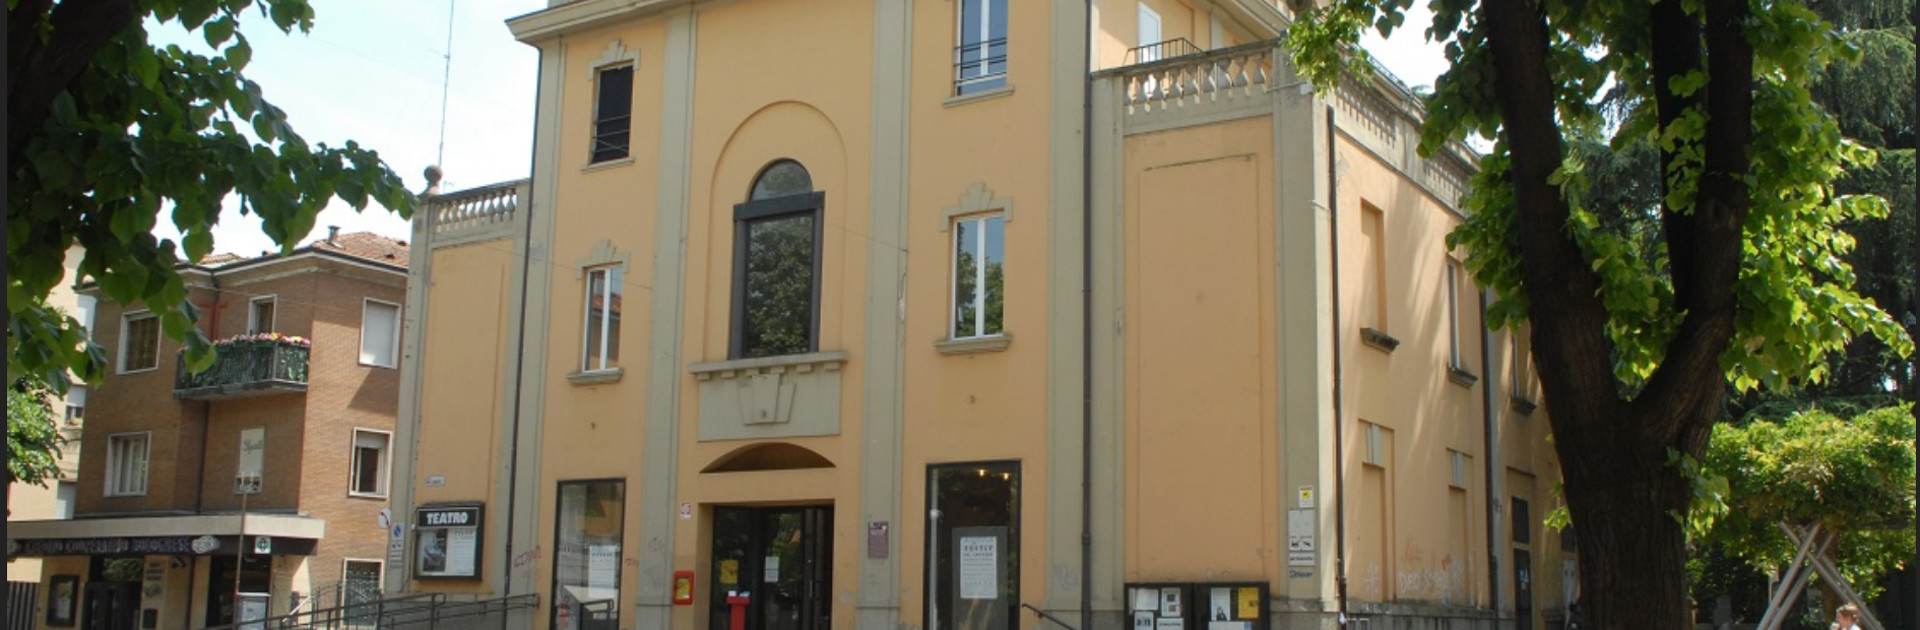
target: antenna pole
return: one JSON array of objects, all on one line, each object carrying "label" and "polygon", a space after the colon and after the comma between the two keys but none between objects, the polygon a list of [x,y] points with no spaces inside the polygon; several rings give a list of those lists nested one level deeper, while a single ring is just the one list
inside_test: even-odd
[{"label": "antenna pole", "polygon": [[436,156],[435,166],[443,166],[449,93],[451,61],[451,47],[453,39],[456,0],[449,0],[449,10],[446,46],[443,56],[444,61],[443,74],[442,105],[438,148]]}]

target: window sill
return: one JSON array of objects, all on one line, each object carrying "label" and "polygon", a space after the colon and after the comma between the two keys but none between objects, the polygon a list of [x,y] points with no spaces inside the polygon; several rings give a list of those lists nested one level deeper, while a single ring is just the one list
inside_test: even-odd
[{"label": "window sill", "polygon": [[393,365],[386,365],[373,363],[361,362],[357,364],[362,367],[388,369],[397,369],[397,366]]},{"label": "window sill", "polygon": [[388,498],[388,494],[359,493],[350,491],[347,496],[353,499],[384,500]]},{"label": "window sill", "polygon": [[137,498],[144,497],[148,494],[145,492],[134,493],[128,492],[123,492],[119,493],[107,493],[103,496],[110,499],[117,498]]},{"label": "window sill", "polygon": [[1401,344],[1400,340],[1378,329],[1363,326],[1361,330],[1361,336],[1364,343],[1369,346],[1390,354]]},{"label": "window sill", "polygon": [[1523,396],[1515,395],[1510,398],[1510,408],[1524,416],[1532,414],[1537,408],[1537,403]]},{"label": "window sill", "polygon": [[156,366],[151,367],[128,369],[122,369],[117,372],[117,375],[129,375],[153,372],[159,368]]},{"label": "window sill", "polygon": [[581,173],[587,173],[616,168],[633,164],[635,160],[630,154],[628,157],[598,162],[592,162],[581,168]]},{"label": "window sill", "polygon": [[1478,380],[1478,376],[1463,368],[1450,366],[1447,369],[1448,378],[1453,384],[1468,388],[1474,387]]},{"label": "window sill", "polygon": [[577,386],[587,386],[613,383],[621,381],[625,372],[622,366],[609,369],[597,370],[571,373],[566,377],[570,384]]},{"label": "window sill", "polygon": [[951,96],[943,101],[943,106],[949,108],[1012,95],[1015,88],[1009,83],[999,87],[968,94]]},{"label": "window sill", "polygon": [[1003,332],[999,334],[961,339],[943,339],[935,342],[935,350],[944,355],[960,355],[1004,351],[1011,345],[1011,335]]},{"label": "window sill", "polygon": [[729,378],[739,373],[782,368],[803,372],[818,369],[837,372],[851,356],[846,351],[825,351],[800,354],[717,361],[692,364],[687,369],[699,380],[709,380],[716,377]]}]

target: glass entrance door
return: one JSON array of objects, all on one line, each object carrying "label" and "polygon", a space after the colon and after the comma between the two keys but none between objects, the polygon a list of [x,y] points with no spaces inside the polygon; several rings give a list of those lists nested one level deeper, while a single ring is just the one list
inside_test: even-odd
[{"label": "glass entrance door", "polygon": [[765,508],[715,507],[713,522],[713,555],[710,567],[710,630],[729,630],[731,615],[730,594],[747,598],[744,630],[829,630],[831,618],[832,507],[821,506]]}]

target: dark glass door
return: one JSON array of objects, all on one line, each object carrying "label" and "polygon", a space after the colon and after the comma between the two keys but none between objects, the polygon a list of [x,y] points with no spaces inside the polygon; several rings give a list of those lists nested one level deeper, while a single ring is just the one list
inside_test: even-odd
[{"label": "dark glass door", "polygon": [[133,630],[136,626],[139,603],[139,582],[95,581],[87,583],[84,592],[84,610],[83,621],[85,630]]},{"label": "dark glass door", "polygon": [[747,598],[744,630],[829,630],[831,618],[832,507],[817,506],[766,508],[715,507],[713,523],[713,555],[710,567],[710,629],[728,630],[731,616],[730,594]]},{"label": "dark glass door", "polygon": [[210,573],[206,596],[206,625],[234,624],[235,604],[234,594],[236,566],[239,567],[239,590],[244,593],[268,593],[271,588],[271,556],[246,553],[243,558],[222,554],[210,557]]}]

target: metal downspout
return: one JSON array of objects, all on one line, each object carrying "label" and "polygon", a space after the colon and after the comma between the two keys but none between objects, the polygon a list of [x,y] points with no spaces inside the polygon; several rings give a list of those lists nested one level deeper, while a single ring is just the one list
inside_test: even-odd
[{"label": "metal downspout", "polygon": [[1093,65],[1092,48],[1095,6],[1095,0],[1086,0],[1083,50],[1082,170],[1082,386],[1083,392],[1081,428],[1081,516],[1080,599],[1080,630],[1092,630],[1092,514],[1092,460],[1093,363],[1092,354],[1093,332],[1093,298],[1091,292],[1093,281],[1093,211],[1091,203],[1093,190],[1092,152],[1093,110]]},{"label": "metal downspout", "polygon": [[1494,376],[1491,372],[1492,339],[1483,322],[1489,301],[1489,290],[1483,290],[1478,293],[1482,318],[1482,367],[1487,372],[1483,386],[1485,470],[1487,493],[1486,514],[1487,526],[1489,598],[1488,606],[1497,622],[1500,611],[1500,580],[1499,507],[1501,503],[1497,474],[1501,467],[1498,455],[1499,438],[1498,409]]},{"label": "metal downspout", "polygon": [[[532,234],[531,230],[535,182],[529,177],[522,206],[522,217],[520,224],[523,239],[522,250],[522,276],[519,291],[519,320],[516,342],[511,429],[513,447],[509,449],[508,492],[508,506],[504,543],[502,596],[513,594],[512,579],[513,569],[515,524],[517,520],[517,470],[524,381],[526,319],[531,263]],[[540,85],[545,70],[544,59],[547,51],[542,47],[536,73],[536,85]],[[501,629],[508,630],[511,614],[501,614]],[[536,152],[530,152],[530,173],[535,171]],[[536,94],[535,119],[541,115],[540,99]],[[534,147],[539,147],[538,126],[536,125],[533,142]]]},{"label": "metal downspout", "polygon": [[1348,582],[1345,562],[1346,530],[1344,485],[1343,406],[1343,369],[1341,347],[1339,239],[1338,208],[1337,136],[1335,110],[1330,104],[1326,109],[1328,198],[1330,221],[1331,297],[1333,306],[1331,315],[1333,372],[1332,377],[1332,399],[1334,454],[1335,463],[1334,484],[1336,526],[1335,537],[1336,546],[1335,555],[1337,610],[1340,627],[1347,627],[1348,595]]}]

